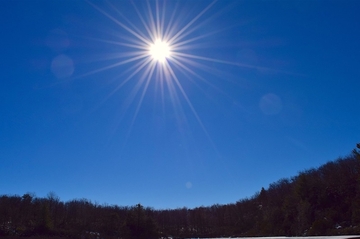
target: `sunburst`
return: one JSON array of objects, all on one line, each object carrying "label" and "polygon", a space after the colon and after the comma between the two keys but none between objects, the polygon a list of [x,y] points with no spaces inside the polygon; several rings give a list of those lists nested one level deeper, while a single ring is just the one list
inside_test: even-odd
[{"label": "sunburst", "polygon": [[[217,16],[205,16],[209,11],[215,5],[216,1],[212,1],[197,14],[187,22],[179,24],[182,16],[177,10],[178,5],[172,8],[167,8],[166,1],[156,1],[154,2],[145,1],[145,9],[141,9],[134,3],[132,4],[138,19],[136,23],[128,18],[114,4],[107,2],[109,8],[114,15],[100,7],[95,3],[88,1],[88,3],[107,18],[117,25],[121,29],[128,33],[128,37],[124,38],[120,41],[116,41],[105,39],[95,39],[107,43],[126,47],[128,51],[117,54],[118,61],[102,68],[96,69],[87,74],[91,74],[117,67],[123,65],[129,65],[128,71],[129,75],[119,83],[118,87],[113,91],[115,92],[129,82],[133,80],[137,81],[134,88],[130,93],[132,101],[138,94],[138,102],[129,128],[132,127],[142,105],[150,84],[158,85],[162,96],[167,91],[170,96],[174,108],[179,108],[185,103],[189,108],[209,140],[212,141],[207,131],[184,88],[178,74],[180,73],[188,79],[195,84],[197,80],[212,87],[218,89],[215,85],[202,77],[196,69],[200,69],[207,72],[212,70],[210,66],[204,63],[208,62],[242,66],[249,67],[253,67],[200,55],[189,53],[189,49],[195,48],[195,43],[217,32],[211,32],[199,35],[193,33]],[[180,108],[178,112],[184,112]]]}]

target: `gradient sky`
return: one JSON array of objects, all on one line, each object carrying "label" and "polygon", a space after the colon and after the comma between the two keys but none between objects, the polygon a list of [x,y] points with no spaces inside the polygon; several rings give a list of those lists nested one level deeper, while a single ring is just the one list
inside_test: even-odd
[{"label": "gradient sky", "polygon": [[[158,1],[133,1],[58,1],[0,1],[0,194],[19,195],[30,192],[41,198],[54,191],[63,201],[84,198],[102,204],[133,205],[138,203],[158,209],[232,203],[255,194],[260,189],[281,178],[288,178],[303,170],[315,167],[349,154],[359,141],[360,131],[360,1],[235,1]],[[133,54],[138,50],[128,44],[139,44],[140,40],[131,31],[137,32],[148,38],[146,29],[157,16],[173,35],[180,33],[183,46],[176,50],[183,67],[169,57],[167,61],[177,78],[151,75],[146,70],[152,63],[147,63],[139,70],[140,59],[134,61]],[[163,66],[156,62],[154,71]],[[147,86],[142,77],[149,80]]]}]

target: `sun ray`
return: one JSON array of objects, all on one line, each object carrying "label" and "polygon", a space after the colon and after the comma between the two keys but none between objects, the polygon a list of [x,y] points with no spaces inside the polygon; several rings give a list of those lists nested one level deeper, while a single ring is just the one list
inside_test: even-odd
[{"label": "sun ray", "polygon": [[[167,57],[176,68],[183,72],[184,76],[188,73],[205,82],[209,83],[194,71],[180,61],[186,61],[186,58],[191,58],[191,55],[181,55],[177,51],[186,47],[189,43],[194,42],[207,36],[214,33],[194,37],[186,40],[182,40],[196,29],[200,27],[202,23],[194,27],[195,23],[214,5],[216,1],[212,2],[186,24],[179,31],[175,32],[174,21],[178,5],[177,3],[166,26],[165,25],[165,5],[162,5],[162,11],[161,12],[159,2],[155,0],[155,13],[153,11],[149,1],[146,1],[148,22],[147,22],[134,3],[133,4],[135,11],[144,27],[149,37],[144,34],[117,9],[114,5],[109,2],[108,3],[115,11],[115,12],[125,20],[126,24],[120,21],[91,2],[87,2],[101,13],[120,27],[135,37],[135,40],[140,40],[140,42],[131,41],[127,42],[99,39],[95,40],[105,43],[141,50],[143,51],[122,53],[118,55],[113,53],[112,58],[126,58],[119,62],[88,72],[88,74],[93,74],[113,68],[124,64],[135,63],[135,64],[122,73],[132,72],[128,77],[119,84],[109,96],[113,94],[128,82],[143,69],[141,76],[127,98],[125,105],[126,110],[131,104],[142,87],[141,94],[131,121],[129,132],[133,126],[137,117],[153,76],[156,75],[159,79],[156,84],[160,84],[161,97],[164,103],[165,84],[170,94],[175,109],[178,108],[182,113],[181,106],[180,96],[184,99],[202,129],[210,140],[210,136],[180,82],[177,76],[171,66],[166,60]],[[174,55],[170,55],[170,50],[167,44],[169,44],[173,47]],[[163,40],[168,40],[167,43]],[[191,59],[186,62],[191,62]],[[150,55],[153,59],[151,61]]]},{"label": "sun ray", "polygon": [[[155,66],[151,65],[147,64],[148,65],[144,65],[145,70],[143,74],[141,76],[139,80],[133,88],[129,93],[125,102],[126,109],[128,109],[132,103],[133,103],[136,96],[140,90],[142,85],[145,80],[146,76],[147,73],[151,72],[151,68]],[[132,77],[129,76],[127,79],[128,80],[130,80]]]},{"label": "sun ray", "polygon": [[[126,138],[126,140],[130,136],[132,128],[134,124],[138,114],[143,101],[145,95],[148,89],[155,67],[155,65],[148,65],[147,68],[141,78],[137,85],[143,84],[143,81],[145,81],[145,85],[143,88],[141,95],[136,107],[135,112],[133,115],[131,122],[129,126],[128,132]],[[141,87],[138,87],[138,91],[140,88]],[[145,79],[147,75],[147,79],[145,80]]]},{"label": "sun ray", "polygon": [[74,78],[74,79],[78,78],[82,78],[86,76],[92,75],[100,72],[114,68],[119,66],[133,62],[141,59],[144,58],[144,55],[138,55],[138,56],[130,58],[126,60],[121,61],[107,66],[102,67],[98,69],[85,73]]},{"label": "sun ray", "polygon": [[136,49],[146,49],[143,45],[139,44],[130,43],[122,42],[114,40],[103,39],[92,37],[83,37],[84,39],[98,42],[110,44],[119,46],[123,46]]},{"label": "sun ray", "polygon": [[197,41],[210,36],[218,34],[232,28],[234,26],[228,26],[228,27],[212,31],[205,34],[199,35],[195,37],[190,38],[186,40],[180,41],[172,44],[173,47],[179,50],[195,48],[197,48],[204,45],[203,43],[198,43],[198,45],[197,46],[193,45],[189,45],[189,43]]},{"label": "sun ray", "polygon": [[[133,117],[131,125],[133,125],[134,122],[142,104],[146,92],[147,92],[151,78],[155,69],[155,65],[148,65],[148,66],[143,75],[141,78],[142,80],[138,82],[142,84],[143,84],[145,80],[145,84],[143,87],[141,95],[139,100],[134,114]],[[146,81],[145,79],[146,77]]]},{"label": "sun ray", "polygon": [[171,16],[169,20],[166,28],[164,32],[164,37],[167,39],[169,39],[169,42],[172,44],[170,37],[171,34],[172,36],[172,32],[176,31],[175,30],[175,27],[172,26],[174,26],[173,21],[174,21],[177,10],[177,9],[179,6],[179,2],[176,2],[176,4],[172,12]]},{"label": "sun ray", "polygon": [[198,114],[183,88],[176,75],[170,65],[169,64],[167,69],[168,69],[170,73],[174,80],[174,81],[178,88],[192,112],[200,126],[215,150],[219,156],[219,153],[216,146],[212,140],[211,137]]},{"label": "sun ray", "polygon": [[184,32],[191,26],[206,12],[216,3],[216,0],[211,3],[195,17],[186,25],[180,30],[179,29],[178,33],[173,36],[169,41],[172,42],[178,41],[182,39],[184,36],[181,34]]},{"label": "sun ray", "polygon": [[199,56],[185,53],[178,52],[176,53],[178,56],[195,59],[212,62],[215,63],[220,63],[230,65],[238,66],[246,68],[250,68],[260,70],[271,70],[271,68],[263,67],[252,65],[235,62],[228,61],[222,60],[217,59],[208,57]]},{"label": "sun ray", "polygon": [[146,35],[143,34],[142,31],[137,28],[135,24],[134,24],[127,18],[112,4],[108,1],[107,1],[108,3],[112,8],[113,9],[128,23],[130,27],[131,27],[139,34],[145,39],[146,39]]},{"label": "sun ray", "polygon": [[[155,89],[156,97],[160,97],[162,109],[165,113],[166,99],[171,104],[177,120],[180,125],[187,112],[194,116],[194,120],[200,127],[217,153],[218,152],[192,100],[192,95],[188,95],[186,81],[198,88],[200,92],[210,98],[202,86],[206,85],[212,89],[226,95],[216,84],[219,80],[233,82],[221,76],[215,79],[207,79],[206,75],[211,74],[216,76],[222,70],[214,69],[212,63],[217,63],[232,66],[260,70],[271,70],[270,68],[236,62],[228,60],[213,58],[207,54],[197,55],[193,50],[210,47],[211,43],[205,41],[209,36],[213,36],[227,30],[230,26],[205,32],[201,28],[218,17],[222,12],[215,9],[216,0],[212,1],[204,6],[198,13],[191,17],[179,9],[180,1],[173,2],[151,1],[146,0],[142,7],[131,1],[135,15],[138,19],[138,24],[131,18],[127,18],[116,6],[115,2],[107,2],[112,10],[107,12],[87,0],[90,5],[119,27],[119,32],[114,31],[110,33],[116,37],[115,39],[91,39],[119,48],[107,56],[107,60],[119,61],[92,71],[86,75],[97,73],[127,64],[120,74],[124,79],[119,76],[119,83],[105,100],[112,96],[127,84],[131,88],[127,94],[123,103],[123,114],[127,113],[130,107],[134,106],[126,138],[128,138],[144,104],[151,89]],[[183,12],[185,19],[176,19]]]},{"label": "sun ray", "polygon": [[160,26],[159,26],[162,31],[162,36],[166,39],[168,39],[165,34],[164,29],[165,29],[164,27],[165,21],[166,5],[166,1],[164,1],[163,4],[161,15],[160,22]]},{"label": "sun ray", "polygon": [[87,2],[91,5],[97,10],[107,17],[115,23],[117,24],[124,29],[136,37],[141,40],[145,43],[149,42],[147,40],[147,39],[122,23],[109,14],[92,3],[88,1]]},{"label": "sun ray", "polygon": [[[150,28],[143,17],[139,10],[136,6],[134,2],[132,2],[132,4],[142,24],[145,28],[147,32],[147,33],[150,37],[150,39],[153,39],[154,38],[152,29],[150,29]],[[150,41],[149,39],[148,41]]]},{"label": "sun ray", "polygon": [[156,36],[163,36],[162,32],[161,31],[162,29],[160,25],[160,19],[159,4],[158,0],[155,0],[155,4],[156,8],[155,6],[156,11],[155,9],[156,15],[156,28],[158,32],[157,33],[158,35]]},{"label": "sun ray", "polygon": [[[202,77],[193,70],[188,67],[179,61],[175,59],[172,60],[176,62],[177,63],[173,65],[178,69],[185,75],[186,75],[191,82],[201,91],[205,94],[203,95],[207,95],[205,90],[201,87],[197,81],[191,78],[187,73],[189,73],[194,76],[201,81],[208,85],[217,92],[218,92],[225,96],[233,101],[233,100],[225,91],[218,87],[214,84]],[[199,63],[193,62],[194,63],[190,65],[196,65]],[[208,72],[209,72],[213,69],[209,68],[208,67]],[[205,67],[205,65],[200,64],[201,67]]]},{"label": "sun ray", "polygon": [[148,14],[147,15],[148,18],[150,23],[150,27],[152,31],[151,40],[153,41],[159,37],[159,29],[156,28],[156,22],[155,24],[156,19],[154,19],[151,7],[149,1],[146,1],[147,5]]},{"label": "sun ray", "polygon": [[148,65],[149,65],[149,59],[143,59],[143,60],[137,63],[133,66],[124,72],[124,74],[133,70],[134,70],[128,77],[121,82],[117,88],[118,89],[119,89],[131,80],[136,75]]},{"label": "sun ray", "polygon": [[[199,79],[203,82],[204,82],[213,88],[219,91],[221,91],[220,89],[210,82],[203,77],[202,77],[193,70],[176,59],[173,59],[173,60],[176,64],[173,65],[179,69],[179,70],[183,72],[183,74],[187,74],[185,73],[187,72],[193,75],[194,76]],[[194,79],[193,81],[191,77],[188,77],[192,82],[196,84],[196,82]],[[185,72],[183,71],[187,71]]]},{"label": "sun ray", "polygon": [[[127,83],[137,74],[146,66],[149,65],[149,59],[141,59],[143,60],[137,63],[129,69],[129,71],[135,69],[130,75],[126,78],[117,86],[100,102],[94,108],[95,111],[97,109],[102,105],[111,97],[121,88]],[[125,108],[125,112],[127,110],[134,98],[136,94],[129,94],[133,97],[132,98],[130,101],[129,99],[127,100],[128,104],[124,104],[123,107]]]}]

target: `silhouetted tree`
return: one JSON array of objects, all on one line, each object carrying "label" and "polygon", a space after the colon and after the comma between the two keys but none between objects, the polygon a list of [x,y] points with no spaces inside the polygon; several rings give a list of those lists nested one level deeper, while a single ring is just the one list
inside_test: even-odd
[{"label": "silhouetted tree", "polygon": [[124,238],[141,239],[148,239],[157,238],[157,228],[155,223],[152,218],[148,217],[145,213],[145,211],[142,205],[138,204],[130,210],[127,216],[123,229],[123,233]]},{"label": "silhouetted tree", "polygon": [[216,204],[210,207],[185,208],[158,210],[150,208],[144,208],[141,204],[131,207],[122,207],[97,204],[85,199],[77,199],[62,203],[57,195],[51,192],[45,198],[39,198],[32,194],[27,193],[22,196],[14,196],[4,195],[0,196],[0,237],[44,235],[46,237],[57,235],[72,238],[96,238],[113,239],[117,238],[148,239],[170,236],[185,238],[195,237],[262,236],[277,236],[284,235],[291,236],[314,235],[360,234],[360,143],[349,156],[329,162],[316,169],[306,170],[289,179],[281,179],[275,183],[271,183],[267,189],[262,187],[260,191],[250,198],[241,199],[235,203],[223,205]]}]

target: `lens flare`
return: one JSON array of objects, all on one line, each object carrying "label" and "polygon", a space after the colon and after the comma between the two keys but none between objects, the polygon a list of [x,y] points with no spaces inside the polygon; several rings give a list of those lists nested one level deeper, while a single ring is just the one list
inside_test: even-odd
[{"label": "lens flare", "polygon": [[[214,47],[205,40],[210,36],[218,34],[228,28],[211,30],[205,33],[206,26],[220,15],[221,11],[217,11],[213,14],[209,9],[215,9],[216,0],[212,1],[195,15],[184,14],[184,9],[179,9],[179,2],[165,1],[147,1],[131,2],[132,6],[127,12],[122,12],[115,2],[106,1],[106,6],[99,7],[96,3],[86,0],[91,6],[111,21],[116,27],[111,30],[110,38],[100,38],[88,37],[89,39],[119,48],[118,52],[112,52],[104,57],[104,61],[112,62],[84,74],[81,77],[127,65],[127,69],[122,71],[118,78],[118,84],[105,100],[109,98],[122,88],[126,88],[131,85],[132,89],[127,91],[128,95],[122,108],[127,111],[131,108],[133,112],[132,120],[128,128],[128,137],[140,110],[149,92],[157,92],[155,98],[161,98],[163,108],[170,103],[173,107],[174,114],[179,124],[182,124],[186,111],[191,112],[214,148],[216,148],[209,135],[188,94],[187,90],[189,83],[199,88],[201,84],[216,91],[223,93],[215,83],[200,73],[219,75],[220,69],[215,69],[214,64],[223,64],[232,66],[256,69],[269,69],[262,67],[210,57],[212,51],[204,51],[204,47]],[[136,107],[130,108],[133,103]],[[224,80],[223,75],[219,79]]]}]

